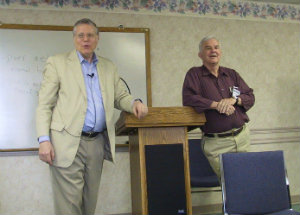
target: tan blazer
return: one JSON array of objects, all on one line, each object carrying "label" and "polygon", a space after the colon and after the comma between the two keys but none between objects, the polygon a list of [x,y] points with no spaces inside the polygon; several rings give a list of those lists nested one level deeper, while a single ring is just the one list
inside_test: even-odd
[{"label": "tan blazer", "polygon": [[[38,106],[36,112],[36,121],[37,137],[47,135],[51,137],[51,141],[54,147],[55,153],[55,159],[53,163],[55,166],[64,167],[70,166],[74,159],[79,145],[81,133],[84,123],[87,107],[87,98],[85,85],[80,63],[75,49],[71,52],[50,57],[47,61],[44,70],[43,79],[39,93]],[[114,107],[128,112],[132,112],[132,96],[128,94],[123,84],[122,84],[116,68],[112,62],[102,57],[98,56],[99,60],[97,66],[98,75],[100,83],[104,106],[106,119],[107,133],[107,144],[110,148],[113,161],[115,154],[115,130],[113,118],[114,111]]]}]

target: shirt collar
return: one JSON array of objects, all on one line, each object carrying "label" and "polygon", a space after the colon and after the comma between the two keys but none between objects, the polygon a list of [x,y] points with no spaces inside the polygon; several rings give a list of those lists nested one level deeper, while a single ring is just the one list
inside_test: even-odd
[{"label": "shirt collar", "polygon": [[[202,67],[203,69],[203,76],[207,76],[211,75],[210,71],[203,65]],[[223,75],[228,76],[227,72],[226,71],[223,67],[220,66],[219,69],[219,75]]]},{"label": "shirt collar", "polygon": [[[85,60],[79,51],[76,51],[80,62],[82,64],[86,62],[87,62],[89,61]],[[97,64],[98,63],[98,59],[95,53],[93,53],[93,57],[92,62],[93,64]]]}]

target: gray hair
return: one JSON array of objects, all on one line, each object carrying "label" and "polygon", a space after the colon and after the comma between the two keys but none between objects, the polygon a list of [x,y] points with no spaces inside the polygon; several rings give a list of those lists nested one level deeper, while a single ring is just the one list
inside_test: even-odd
[{"label": "gray hair", "polygon": [[96,25],[93,21],[87,18],[84,18],[79,20],[74,24],[73,31],[73,36],[75,36],[76,32],[76,27],[82,24],[86,24],[90,25],[94,27],[97,35],[98,35],[99,31],[99,30]]},{"label": "gray hair", "polygon": [[200,41],[199,46],[199,52],[202,52],[202,47],[205,42],[209,40],[214,39],[218,41],[220,43],[218,39],[214,36],[207,36],[205,37]]}]

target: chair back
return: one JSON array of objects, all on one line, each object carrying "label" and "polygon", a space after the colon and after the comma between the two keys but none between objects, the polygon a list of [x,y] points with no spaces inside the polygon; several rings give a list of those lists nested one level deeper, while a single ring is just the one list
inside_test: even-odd
[{"label": "chair back", "polygon": [[290,208],[290,204],[284,160],[283,151],[269,151],[267,152],[228,153],[220,155],[221,169],[221,175],[223,198],[224,214],[266,214],[284,210]]},{"label": "chair back", "polygon": [[220,186],[219,181],[217,176],[211,167],[209,163],[202,150],[201,143],[202,139],[190,139],[188,140],[189,144],[189,153],[190,165],[190,169],[191,187],[216,187]]}]

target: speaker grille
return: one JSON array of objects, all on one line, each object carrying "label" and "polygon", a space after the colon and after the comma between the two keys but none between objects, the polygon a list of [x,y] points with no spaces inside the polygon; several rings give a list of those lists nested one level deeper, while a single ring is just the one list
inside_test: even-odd
[{"label": "speaker grille", "polygon": [[149,215],[172,214],[187,214],[185,186],[184,168],[183,149],[183,144],[166,144],[162,145],[145,145],[146,170],[147,184],[148,206]]}]

